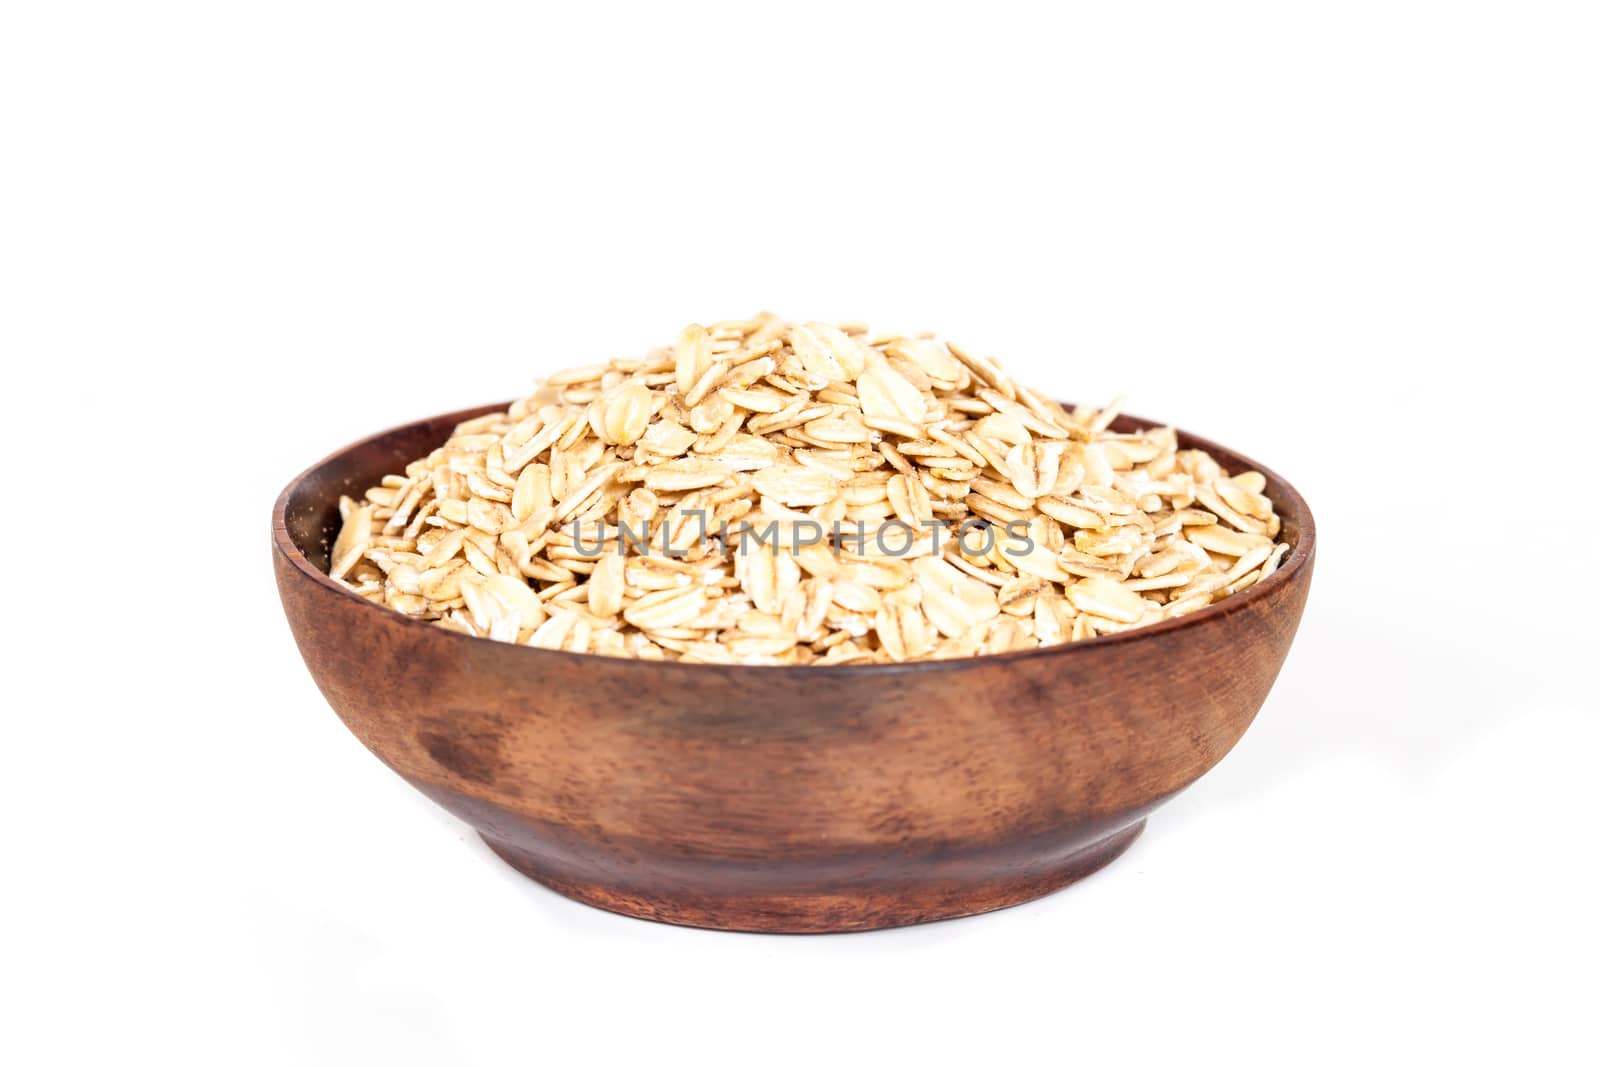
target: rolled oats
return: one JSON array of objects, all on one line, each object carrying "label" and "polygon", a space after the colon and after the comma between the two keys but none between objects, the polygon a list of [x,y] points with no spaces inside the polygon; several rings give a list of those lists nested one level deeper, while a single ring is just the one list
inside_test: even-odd
[{"label": "rolled oats", "polygon": [[559,371],[507,411],[464,422],[444,445],[354,499],[343,498],[329,575],[353,591],[406,614],[463,632],[548,649],[685,662],[837,665],[967,656],[1050,646],[1185,615],[1271,576],[1289,551],[1259,471],[1227,472],[1204,451],[1179,449],[1171,428],[1114,432],[1120,405],[1069,412],[1010,379],[993,360],[926,335],[872,335],[860,324],[788,323],[765,316],[686,328],[673,345],[645,357]]}]

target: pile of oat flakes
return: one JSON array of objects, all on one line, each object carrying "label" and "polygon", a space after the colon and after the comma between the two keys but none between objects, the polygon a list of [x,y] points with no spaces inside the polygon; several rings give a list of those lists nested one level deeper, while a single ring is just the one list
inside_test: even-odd
[{"label": "pile of oat flakes", "polygon": [[1068,411],[1009,379],[994,362],[926,335],[873,334],[860,324],[788,323],[766,315],[683,330],[674,345],[644,358],[562,371],[508,410],[462,423],[443,446],[342,506],[343,523],[332,552],[331,576],[361,595],[403,613],[472,634],[551,649],[693,662],[832,665],[980,655],[1081,640],[1194,611],[1272,574],[1287,551],[1259,472],[1227,473],[1205,452],[1179,449],[1172,429],[1112,433],[1116,409]]}]

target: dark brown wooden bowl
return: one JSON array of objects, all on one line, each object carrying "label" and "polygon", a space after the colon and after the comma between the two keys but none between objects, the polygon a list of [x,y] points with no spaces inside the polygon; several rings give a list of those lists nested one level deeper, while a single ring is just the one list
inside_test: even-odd
[{"label": "dark brown wooden bowl", "polygon": [[[1277,676],[1299,622],[1311,581],[1315,544],[1312,514],[1294,488],[1259,464],[1190,434],[1179,434],[1183,446],[1205,448],[1229,470],[1261,469],[1292,549],[1275,575],[1241,593],[1193,614],[1137,630],[1035,651],[915,664],[813,668],[661,663],[533,649],[459,634],[391,611],[344,590],[326,576],[340,493],[355,494],[442,443],[457,423],[505,406],[491,405],[400,426],[346,447],[292,480],[273,512],[274,563],[281,600],[303,658],[324,695],[351,731],[393,771],[473,827],[511,866],[568,897],[630,916],[730,930],[812,932],[881,928],[980,913],[1030,900],[1087,875],[1125,851],[1150,812],[1219,762],[1247,729]],[[1151,425],[1125,416],[1118,430]]]}]

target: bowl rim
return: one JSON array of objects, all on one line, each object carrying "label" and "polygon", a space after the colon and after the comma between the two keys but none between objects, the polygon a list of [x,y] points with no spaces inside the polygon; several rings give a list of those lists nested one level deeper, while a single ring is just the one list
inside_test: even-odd
[{"label": "bowl rim", "polygon": [[[1190,446],[1235,457],[1262,474],[1279,490],[1273,504],[1283,518],[1294,514],[1300,535],[1273,574],[1238,593],[1180,617],[1080,641],[1002,653],[891,663],[819,665],[803,664],[690,663],[544,649],[467,634],[409,616],[359,596],[316,567],[289,534],[286,515],[290,496],[306,479],[358,449],[409,428],[433,421],[457,423],[509,408],[510,401],[439,414],[396,425],[351,442],[305,468],[283,487],[272,508],[273,547],[303,578],[342,595],[396,625],[424,628],[433,637],[470,642],[482,652],[486,647],[513,650],[533,665],[541,656],[619,669],[670,669],[738,675],[747,672],[827,672],[829,678],[859,673],[879,677],[916,672],[965,670],[987,665],[1006,665],[1048,657],[1091,654],[1091,650],[1152,639],[1245,610],[1280,587],[1298,579],[1315,555],[1316,529],[1312,511],[1292,484],[1269,468],[1240,453],[1175,427]],[[1124,412],[1119,417],[1153,427],[1172,425]]]}]

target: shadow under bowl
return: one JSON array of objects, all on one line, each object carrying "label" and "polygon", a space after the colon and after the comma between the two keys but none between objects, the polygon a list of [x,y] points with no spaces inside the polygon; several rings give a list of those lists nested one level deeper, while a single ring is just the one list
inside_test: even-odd
[{"label": "shadow under bowl", "polygon": [[[1268,695],[1293,639],[1309,589],[1316,546],[1312,514],[1293,487],[1252,460],[1180,431],[1180,445],[1207,449],[1227,470],[1260,469],[1292,549],[1272,577],[1197,613],[1139,629],[1045,649],[957,660],[825,668],[678,664],[540,650],[460,634],[365,601],[326,576],[341,494],[355,495],[440,445],[460,421],[506,407],[503,403],[442,415],[385,431],[338,451],[292,480],[273,511],[273,559],[281,600],[299,649],[318,686],[347,727],[394,772],[474,828],[511,866],[568,897],[621,914],[685,925],[744,931],[827,932],[891,927],[990,911],[1036,898],[1097,870],[1128,848],[1150,812],[1213,767],[1237,742]],[[1112,428],[1130,431],[1155,424],[1124,415]]]}]

